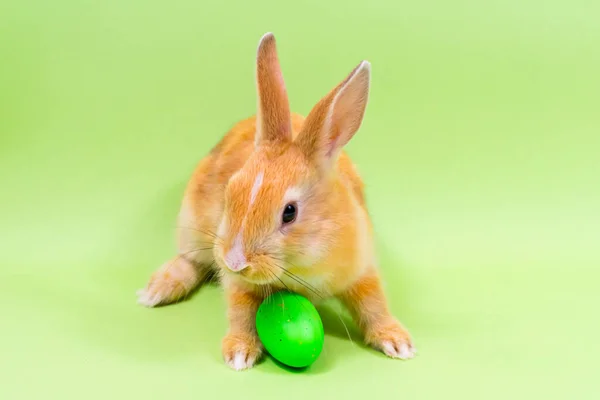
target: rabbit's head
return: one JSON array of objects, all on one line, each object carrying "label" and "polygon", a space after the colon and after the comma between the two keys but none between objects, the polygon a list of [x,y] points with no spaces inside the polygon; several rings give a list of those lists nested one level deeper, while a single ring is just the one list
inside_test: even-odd
[{"label": "rabbit's head", "polygon": [[345,220],[349,218],[348,206],[341,207],[340,202],[348,201],[346,192],[350,191],[338,177],[341,151],[359,128],[363,119],[368,98],[370,79],[370,63],[363,61],[337,86],[314,106],[299,130],[293,130],[287,94],[278,58],[274,36],[270,33],[263,36],[258,47],[256,65],[257,108],[254,150],[242,168],[232,176],[226,187],[223,212],[218,231],[221,241],[215,245],[215,259],[225,273],[234,274],[252,284],[268,284],[276,281],[292,267],[314,274],[320,273],[310,269],[329,252],[334,236],[338,239],[347,234],[349,241],[355,240],[355,234],[344,232]]}]

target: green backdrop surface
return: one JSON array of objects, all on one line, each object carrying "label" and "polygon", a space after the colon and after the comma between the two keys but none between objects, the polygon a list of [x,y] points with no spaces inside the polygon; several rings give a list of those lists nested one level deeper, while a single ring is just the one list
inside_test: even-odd
[{"label": "green backdrop surface", "polygon": [[[27,0],[0,2],[0,399],[183,399],[246,398],[493,399],[516,398],[597,399],[600,393],[598,380],[600,281],[600,2],[582,0],[334,1],[61,1],[47,2]],[[350,323],[351,341],[336,314],[346,315],[334,302],[322,310],[327,332],[322,357],[304,373],[288,372],[269,359],[252,370],[240,373],[229,370],[221,360],[220,341],[226,329],[224,300],[219,287],[207,286],[183,304],[148,310],[136,304],[135,291],[145,284],[151,272],[173,254],[175,217],[185,183],[196,163],[235,121],[255,113],[253,65],[257,41],[265,31],[275,32],[293,110],[304,114],[363,58],[372,62],[372,90],[365,123],[348,148],[365,179],[381,255],[381,266],[392,308],[412,333],[420,354],[409,362],[391,360],[363,346]]]}]

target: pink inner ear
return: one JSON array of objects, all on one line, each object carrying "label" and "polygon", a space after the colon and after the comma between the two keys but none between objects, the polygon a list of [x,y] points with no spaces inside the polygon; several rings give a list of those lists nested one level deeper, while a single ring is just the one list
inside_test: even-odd
[{"label": "pink inner ear", "polygon": [[339,134],[332,139],[329,140],[329,143],[326,154],[327,157],[331,157],[332,156],[337,144],[339,140]]},{"label": "pink inner ear", "polygon": [[[279,72],[275,74],[276,82],[278,84],[282,91],[282,94],[286,95],[286,89],[285,82],[283,78],[283,75],[280,70]],[[279,68],[277,65],[274,69],[278,70]]]},{"label": "pink inner ear", "polygon": [[290,132],[290,127],[289,125],[285,123],[281,123],[280,126],[280,132],[285,133],[287,133],[286,134]]},{"label": "pink inner ear", "polygon": [[[283,99],[287,97],[287,92],[285,82],[283,78],[283,75],[280,70],[279,72],[275,74],[275,80],[280,89],[280,93]],[[280,132],[287,134],[291,132],[291,126],[286,122],[288,121],[282,121],[280,125]]]}]

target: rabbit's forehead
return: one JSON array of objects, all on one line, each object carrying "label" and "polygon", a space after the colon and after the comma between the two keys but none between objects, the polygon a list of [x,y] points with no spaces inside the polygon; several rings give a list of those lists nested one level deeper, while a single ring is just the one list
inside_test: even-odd
[{"label": "rabbit's forehead", "polygon": [[294,194],[299,192],[299,182],[300,178],[290,171],[286,173],[267,168],[258,170],[248,176],[248,183],[243,197],[247,199],[248,211],[255,209],[267,211],[272,207],[276,207],[289,200],[290,194]]},{"label": "rabbit's forehead", "polygon": [[239,189],[244,191],[243,196],[247,198],[253,204],[259,196],[267,196],[281,199],[286,190],[299,184],[307,174],[306,168],[300,160],[290,159],[289,157],[281,156],[274,158],[269,158],[262,156],[250,161],[243,172],[242,183]]},{"label": "rabbit's forehead", "polygon": [[241,174],[230,181],[229,193],[233,201],[239,206],[245,205],[248,208],[259,201],[263,201],[268,198],[274,198],[281,197],[288,187],[294,185],[294,179],[290,176],[273,174],[273,171],[268,168],[254,168],[243,171]]}]

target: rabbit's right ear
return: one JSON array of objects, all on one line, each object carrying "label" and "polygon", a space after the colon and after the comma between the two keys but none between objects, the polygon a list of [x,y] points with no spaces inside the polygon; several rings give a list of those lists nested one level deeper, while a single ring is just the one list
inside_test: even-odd
[{"label": "rabbit's right ear", "polygon": [[288,97],[277,53],[275,37],[272,33],[267,33],[261,39],[258,47],[256,65],[257,112],[255,144],[259,145],[265,142],[280,141],[292,141],[291,118]]},{"label": "rabbit's right ear", "polygon": [[326,170],[330,169],[334,164],[343,147],[348,143],[361,126],[369,96],[371,67],[369,61],[363,61],[335,88],[319,101],[308,114],[301,131],[296,139],[297,143],[309,160]]}]

